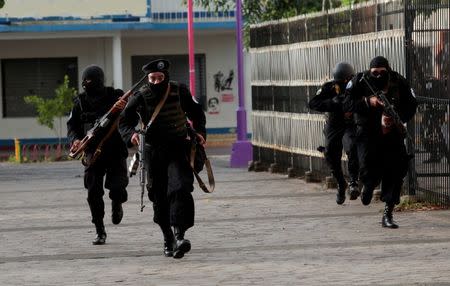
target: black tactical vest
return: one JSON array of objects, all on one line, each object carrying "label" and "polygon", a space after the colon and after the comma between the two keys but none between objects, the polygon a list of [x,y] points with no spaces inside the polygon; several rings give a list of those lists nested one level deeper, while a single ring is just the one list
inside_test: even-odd
[{"label": "black tactical vest", "polygon": [[[187,121],[185,113],[181,107],[179,87],[178,83],[171,81],[170,84],[170,92],[166,100],[159,113],[152,124],[147,134],[150,141],[169,141],[187,137]],[[148,122],[161,98],[155,100],[148,88],[143,91],[143,96],[146,107],[146,116],[142,117],[147,119],[146,122]]]}]

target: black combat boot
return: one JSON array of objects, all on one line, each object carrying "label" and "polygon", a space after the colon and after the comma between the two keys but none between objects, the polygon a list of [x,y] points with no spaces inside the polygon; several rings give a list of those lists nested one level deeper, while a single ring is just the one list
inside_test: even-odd
[{"label": "black combat boot", "polygon": [[170,226],[160,226],[163,233],[164,239],[164,248],[163,252],[165,257],[171,257],[173,256],[173,252],[174,242],[175,241],[173,232]]},{"label": "black combat boot", "polygon": [[373,195],[373,192],[374,190],[375,189],[364,186],[363,187],[361,194],[361,200],[363,205],[369,205],[372,199]]},{"label": "black combat boot", "polygon": [[177,259],[184,257],[184,254],[190,251],[191,247],[190,241],[186,239],[184,239],[184,236],[185,230],[181,227],[174,226],[175,241],[174,246],[173,257]]},{"label": "black combat boot", "polygon": [[348,192],[350,200],[356,200],[359,196],[361,192],[360,191],[359,186],[357,180],[351,180],[349,186],[349,188]]},{"label": "black combat boot", "polygon": [[105,228],[103,222],[95,224],[97,236],[96,237],[92,242],[93,245],[101,245],[105,244],[106,239],[107,235],[106,236]]},{"label": "black combat boot", "polygon": [[345,201],[346,197],[346,189],[348,185],[346,181],[345,180],[338,184],[338,185],[336,197],[336,202],[338,205],[342,205]]},{"label": "black combat boot", "polygon": [[122,203],[113,200],[111,203],[112,207],[112,213],[111,215],[112,223],[116,225],[120,223],[123,217],[123,212]]},{"label": "black combat boot", "polygon": [[385,227],[395,229],[399,227],[393,220],[393,214],[394,204],[388,204],[386,203],[382,220],[382,226]]}]

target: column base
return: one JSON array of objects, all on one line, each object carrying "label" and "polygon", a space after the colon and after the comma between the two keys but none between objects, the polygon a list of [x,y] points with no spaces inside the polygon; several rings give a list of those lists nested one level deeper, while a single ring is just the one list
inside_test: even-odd
[{"label": "column base", "polygon": [[247,167],[249,162],[252,161],[253,154],[252,145],[250,141],[237,141],[232,145],[232,150],[230,162],[230,167],[234,168]]}]

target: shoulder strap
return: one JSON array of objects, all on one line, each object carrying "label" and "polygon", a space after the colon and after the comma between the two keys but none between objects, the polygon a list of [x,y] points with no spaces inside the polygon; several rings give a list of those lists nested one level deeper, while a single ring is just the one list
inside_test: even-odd
[{"label": "shoulder strap", "polygon": [[159,113],[167,98],[170,92],[170,84],[169,84],[164,95],[164,96],[160,101],[156,107],[148,123],[145,128],[146,131],[151,125],[155,119],[156,117]]}]

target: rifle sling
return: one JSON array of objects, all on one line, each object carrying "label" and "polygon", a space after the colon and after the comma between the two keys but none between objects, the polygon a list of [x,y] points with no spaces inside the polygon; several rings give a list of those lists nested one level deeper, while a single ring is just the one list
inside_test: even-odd
[{"label": "rifle sling", "polygon": [[[206,156],[204,164],[207,172],[209,187],[209,189],[206,185],[201,178],[199,174],[195,171],[194,164],[196,149],[196,141],[195,139],[191,146],[190,161],[189,159],[190,166],[197,181],[201,189],[206,193],[211,193],[214,191],[215,187],[215,181],[210,161]],[[195,134],[192,136],[196,136]]]}]

